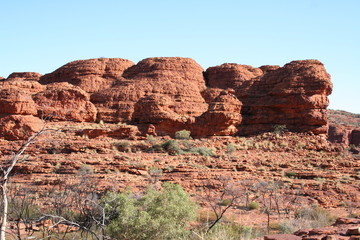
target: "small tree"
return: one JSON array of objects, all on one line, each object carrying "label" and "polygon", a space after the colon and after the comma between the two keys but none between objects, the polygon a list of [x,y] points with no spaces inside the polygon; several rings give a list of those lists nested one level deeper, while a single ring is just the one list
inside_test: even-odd
[{"label": "small tree", "polygon": [[143,196],[139,196],[129,193],[111,194],[106,196],[103,200],[105,204],[107,214],[114,217],[109,219],[109,224],[107,229],[110,236],[116,239],[174,239],[188,234],[187,228],[189,224],[196,216],[196,205],[190,201],[189,195],[178,184],[165,183],[161,192],[150,188]]},{"label": "small tree", "polygon": [[1,188],[2,206],[1,226],[0,229],[0,240],[5,240],[6,231],[7,227],[8,213],[8,184],[9,180],[14,168],[18,162],[22,160],[22,157],[21,157],[26,150],[38,137],[46,132],[52,129],[47,129],[44,124],[42,129],[30,136],[20,147],[12,156],[7,162],[2,163],[1,169],[2,173],[0,181]]},{"label": "small tree", "polygon": [[[206,199],[205,199],[210,205],[214,213],[216,218],[208,227],[207,232],[209,232],[215,225],[221,221],[225,214],[228,210],[236,205],[238,201],[243,195],[238,186],[233,182],[231,178],[222,177],[218,179],[220,186],[216,187],[210,182],[203,187],[205,187]],[[217,189],[219,192],[214,191]]]}]

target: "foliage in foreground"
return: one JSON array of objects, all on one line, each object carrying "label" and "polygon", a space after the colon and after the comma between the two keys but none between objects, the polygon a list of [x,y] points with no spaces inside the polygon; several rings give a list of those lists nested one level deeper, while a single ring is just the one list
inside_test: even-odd
[{"label": "foliage in foreground", "polygon": [[322,208],[316,205],[311,206],[302,208],[295,214],[295,218],[289,219],[283,222],[279,226],[279,231],[282,233],[292,233],[300,229],[319,228],[329,226],[334,223],[335,219],[329,212]]},{"label": "foliage in foreground", "polygon": [[157,191],[150,188],[144,196],[138,197],[130,193],[108,194],[103,200],[105,203],[105,212],[109,213],[115,211],[115,216],[111,219],[107,229],[110,236],[116,239],[175,239],[187,236],[189,232],[187,228],[190,222],[196,218],[196,205],[190,201],[189,196],[179,185],[166,183],[162,191]]}]

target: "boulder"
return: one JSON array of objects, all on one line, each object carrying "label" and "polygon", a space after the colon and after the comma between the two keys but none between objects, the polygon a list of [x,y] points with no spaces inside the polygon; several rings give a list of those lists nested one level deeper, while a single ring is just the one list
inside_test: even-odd
[{"label": "boulder", "polygon": [[109,88],[122,76],[124,70],[128,68],[134,64],[132,61],[124,59],[118,58],[100,58],[96,59],[80,60],[71,62],[63,66],[51,73],[43,75],[40,79],[40,83],[45,84],[56,82],[67,82],[72,84],[81,88],[87,92],[92,93],[101,90]]},{"label": "boulder", "polygon": [[219,66],[211,67],[207,69],[205,74],[207,79],[207,83],[209,87],[214,88],[219,88],[223,89],[230,88],[236,88],[241,86],[247,82],[251,80],[263,76],[263,71],[259,68],[255,68],[251,66],[232,63],[226,63]]},{"label": "boulder", "polygon": [[7,81],[39,81],[42,74],[35,72],[14,72],[8,76]]},{"label": "boulder", "polygon": [[26,139],[34,133],[40,131],[44,124],[42,120],[38,118],[31,115],[14,115],[0,114],[0,136],[6,140],[22,140]]},{"label": "boulder", "polygon": [[36,115],[37,111],[36,106],[33,100],[32,101],[31,95],[24,91],[15,87],[13,88],[12,88],[7,87],[0,90],[0,114],[7,113],[7,114],[28,115]]},{"label": "boulder", "polygon": [[34,100],[38,106],[37,116],[42,117],[65,121],[88,122],[94,122],[96,118],[96,114],[97,112],[95,106],[88,100],[90,99],[89,94],[80,88],[72,85],[68,83],[55,83],[47,85],[46,90],[45,90],[33,96]]}]

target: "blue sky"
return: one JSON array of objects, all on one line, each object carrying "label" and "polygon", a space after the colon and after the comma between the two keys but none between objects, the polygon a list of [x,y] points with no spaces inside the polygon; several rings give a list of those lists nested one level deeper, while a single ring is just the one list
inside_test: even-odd
[{"label": "blue sky", "polygon": [[293,60],[310,59],[318,59],[324,63],[327,70],[332,76],[334,90],[330,98],[330,108],[360,113],[360,86],[358,70],[360,66],[360,0],[255,0],[249,1],[235,0],[207,1],[197,0],[147,0],[119,1],[111,0],[21,0],[0,0],[0,76],[7,77],[11,72],[32,71],[44,74],[52,71],[70,61],[81,59],[104,57],[117,57],[129,59],[135,62],[148,57],[173,56],[189,57],[195,59],[204,69],[227,62],[232,62],[251,65],[256,67],[267,64],[276,65],[283,65]]}]

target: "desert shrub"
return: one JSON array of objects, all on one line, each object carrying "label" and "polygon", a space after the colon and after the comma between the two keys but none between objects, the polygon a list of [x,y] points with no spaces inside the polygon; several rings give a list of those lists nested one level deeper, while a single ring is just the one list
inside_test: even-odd
[{"label": "desert shrub", "polygon": [[213,151],[214,150],[209,148],[203,147],[195,147],[197,148],[193,148],[188,152],[192,153],[199,154],[203,156],[213,156],[215,155]]},{"label": "desert shrub", "polygon": [[295,172],[285,172],[284,175],[289,178],[295,178],[297,175],[297,173]]},{"label": "desert shrub", "polygon": [[122,152],[126,152],[131,150],[130,142],[126,141],[122,141],[114,143],[114,145],[118,151]]},{"label": "desert shrub", "polygon": [[175,139],[184,139],[186,140],[191,139],[191,132],[187,130],[180,130],[182,131],[177,131],[175,134]]},{"label": "desert shrub", "polygon": [[188,236],[189,232],[187,229],[190,221],[194,219],[196,215],[196,205],[190,201],[189,195],[183,190],[181,186],[176,184],[165,183],[162,191],[157,191],[153,189],[149,189],[142,197],[137,197],[132,194],[127,193],[113,194],[108,194],[103,200],[106,204],[106,212],[113,217],[109,219],[109,223],[107,230],[110,236],[115,239],[176,239]]},{"label": "desert shrub", "polygon": [[230,199],[223,199],[220,203],[221,206],[230,206],[228,205],[232,204],[232,200]]},{"label": "desert shrub", "polygon": [[157,139],[152,135],[148,135],[146,141],[148,143],[152,145],[155,145],[157,143]]},{"label": "desert shrub", "polygon": [[335,219],[328,211],[316,205],[311,205],[313,206],[303,208],[299,210],[296,214],[296,218],[300,218],[307,219],[315,221],[318,226],[316,227],[321,227],[330,225],[331,224],[332,224]]},{"label": "desert shrub", "polygon": [[235,152],[237,149],[235,145],[231,143],[227,144],[226,148],[226,152],[227,154],[231,154]]},{"label": "desert shrub", "polygon": [[165,142],[161,145],[163,149],[169,153],[171,155],[175,155],[184,153],[183,152],[183,151],[180,147],[177,141],[175,140],[169,140]]},{"label": "desert shrub", "polygon": [[255,201],[253,201],[249,203],[248,208],[251,210],[259,209],[259,203]]},{"label": "desert shrub", "polygon": [[78,171],[78,175],[84,175],[93,174],[94,172],[93,168],[90,166],[86,164],[82,164],[79,168]]},{"label": "desert shrub", "polygon": [[255,228],[248,226],[241,225],[233,223],[222,223],[224,224],[219,224],[213,228],[210,232],[202,232],[196,233],[196,237],[191,239],[195,239],[218,240],[246,240],[253,239],[259,237],[263,235],[261,231]]},{"label": "desert shrub", "polygon": [[287,220],[279,224],[279,231],[282,233],[292,233],[300,229],[315,228],[319,228],[329,226],[334,222],[335,218],[326,210],[316,205],[311,206],[300,209],[295,215],[295,218],[291,219],[287,219]]},{"label": "desert shrub", "polygon": [[277,135],[279,135],[286,131],[286,125],[274,125],[273,128],[273,132]]}]

